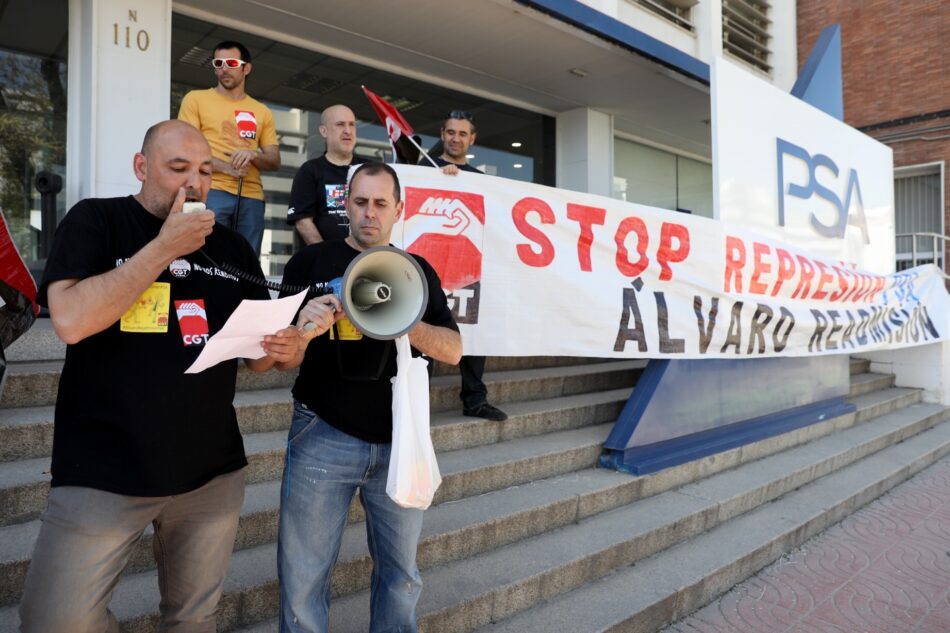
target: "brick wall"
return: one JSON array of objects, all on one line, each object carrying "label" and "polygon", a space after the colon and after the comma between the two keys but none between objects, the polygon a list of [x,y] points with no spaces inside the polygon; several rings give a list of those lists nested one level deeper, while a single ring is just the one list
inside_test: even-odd
[{"label": "brick wall", "polygon": [[[843,90],[845,121],[853,126],[861,128],[925,114],[950,111],[950,0],[797,0],[797,17],[799,70],[806,60],[824,27],[837,22],[841,27]],[[950,114],[932,119],[866,131],[893,149],[895,167],[945,161],[944,204],[945,233],[950,228]]]},{"label": "brick wall", "polygon": [[850,125],[860,127],[891,120],[950,108],[950,4],[945,0],[798,0],[798,46],[799,68],[804,64],[823,27],[835,23],[841,24],[845,118]]}]

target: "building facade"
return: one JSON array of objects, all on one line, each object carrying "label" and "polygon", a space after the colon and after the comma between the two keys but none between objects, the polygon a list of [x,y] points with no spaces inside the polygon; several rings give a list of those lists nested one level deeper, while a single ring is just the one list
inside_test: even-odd
[{"label": "building facade", "polygon": [[267,221],[262,262],[267,273],[278,275],[294,248],[291,229],[284,221],[291,179],[300,163],[324,151],[317,129],[322,109],[337,102],[352,106],[359,120],[360,155],[387,158],[386,135],[359,89],[362,84],[396,104],[429,147],[436,141],[441,120],[450,109],[472,111],[479,131],[471,162],[495,174],[709,216],[713,215],[709,98],[709,61],[720,54],[739,61],[750,71],[787,91],[794,82],[797,63],[795,3],[760,0],[415,0],[403,3],[374,0],[359,3],[270,1],[238,4],[225,0],[52,0],[41,7],[28,0],[11,0],[0,7],[0,138],[0,202],[26,260],[43,262],[41,198],[34,185],[39,171],[62,175],[66,185],[57,198],[58,217],[82,197],[120,195],[136,190],[129,162],[147,124],[176,114],[179,101],[187,90],[212,86],[211,49],[219,40],[236,39],[248,45],[255,61],[247,92],[268,104],[276,114],[283,167],[264,176]]},{"label": "building facade", "polygon": [[[946,197],[950,180],[946,167],[950,156],[950,58],[945,50],[950,38],[950,6],[939,0],[898,3],[875,0],[863,2],[799,0],[797,16],[799,60],[805,59],[825,25],[836,23],[841,26],[844,121],[892,148],[895,168],[895,217],[897,234],[926,233],[946,236],[950,215],[950,200]],[[916,248],[919,261],[944,263],[948,254],[947,242],[929,239],[918,238]],[[909,266],[914,248],[909,237],[897,237],[898,267]]]}]

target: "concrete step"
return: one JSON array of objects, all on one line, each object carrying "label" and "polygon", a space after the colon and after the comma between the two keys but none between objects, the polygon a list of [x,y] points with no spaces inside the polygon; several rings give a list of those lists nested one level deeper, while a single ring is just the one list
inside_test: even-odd
[{"label": "concrete step", "polygon": [[[471,617],[470,606],[453,607],[450,617],[426,596],[430,591],[445,598],[438,586],[452,578],[484,574],[495,579],[494,561],[515,555],[506,549],[550,537],[552,527],[581,530],[561,543],[528,546],[531,553],[512,560],[541,561],[574,548],[573,542],[599,543],[604,540],[596,535],[589,537],[584,526],[598,514],[638,499],[625,522],[661,517],[669,499],[692,498],[688,492],[663,492],[718,471],[706,481],[719,481],[724,490],[742,490],[742,486],[723,478],[742,471],[740,479],[753,489],[737,493],[729,511],[717,510],[725,519],[934,424],[947,417],[947,411],[940,406],[919,404],[852,428],[863,412],[907,401],[908,390],[893,389],[886,392],[861,396],[860,411],[784,435],[785,443],[771,439],[645,477],[634,477],[584,468],[567,477],[563,474],[520,486],[433,507],[428,513],[419,558],[422,568],[442,565],[426,573],[424,622],[430,631],[451,631],[457,623]],[[235,554],[221,610],[221,630],[273,616],[276,605],[275,546],[271,543],[239,551]],[[157,596],[153,571],[130,575],[121,582],[114,601],[115,609],[130,630],[157,630]],[[344,594],[367,585],[369,569],[362,524],[348,526],[334,583],[335,593]],[[439,458],[447,478],[493,468],[485,462],[489,453],[497,456],[502,445],[449,452]],[[496,463],[509,461],[516,478],[537,456],[514,440]],[[638,551],[663,535],[687,536],[682,518],[656,526],[651,534],[622,550]],[[486,589],[490,594],[464,601],[464,605],[500,600],[498,592],[519,596],[530,588],[529,578],[514,583],[500,583],[505,589]],[[366,611],[364,592],[342,596],[333,610],[337,614]],[[699,510],[703,526],[712,521],[713,510]],[[791,445],[817,438],[822,438],[802,447],[776,454]],[[768,470],[748,471],[752,464],[773,464]],[[485,482],[480,474],[470,489],[477,491]],[[342,630],[365,630],[365,622],[359,622]],[[576,436],[564,444],[576,447],[584,441]],[[498,482],[499,470],[487,480],[510,485],[511,479]],[[643,507],[650,496],[666,500]],[[487,549],[505,543],[512,543],[498,551]],[[721,472],[738,464],[747,464],[737,470]],[[476,554],[475,558],[458,561],[459,557]],[[600,569],[603,562],[588,563]],[[772,454],[768,459],[745,463]]]},{"label": "concrete step", "polygon": [[850,371],[851,375],[870,372],[870,367],[871,361],[867,359],[863,359],[854,357],[850,357],[849,360]]},{"label": "concrete step", "polygon": [[[423,574],[425,587],[419,604],[420,632],[466,633],[544,605],[546,600],[559,607],[565,593],[605,576],[640,566],[643,559],[676,545],[698,557],[702,551],[735,567],[733,574],[722,574],[720,592],[805,539],[936,459],[950,453],[950,422],[929,430],[936,420],[948,420],[948,410],[934,405],[916,405],[910,409],[675,490],[654,496],[473,558],[444,565]],[[528,613],[502,631],[563,631],[654,630],[649,628],[613,629],[581,626],[587,618],[600,614],[600,604],[578,600],[559,613],[574,615],[554,626],[556,619],[546,618],[542,629]],[[368,591],[338,599],[331,609],[335,632],[343,633],[367,630],[368,622]],[[792,527],[775,505],[782,496],[813,482],[837,501],[825,507],[826,498],[815,499],[800,521]],[[772,550],[766,543],[760,548],[771,556],[767,561],[740,554],[736,560],[730,558],[738,548],[747,547],[747,533],[762,535],[764,525],[786,525]],[[640,588],[664,577],[662,563],[631,573],[640,581],[635,585],[628,583],[613,596],[626,609]],[[712,547],[697,546],[694,541],[720,525],[723,541]],[[684,554],[665,572],[679,580],[693,562]],[[704,575],[694,573],[691,586],[698,594],[708,589]],[[729,521],[766,505],[753,519],[740,520],[729,528]],[[838,489],[843,480],[858,486],[853,495]],[[852,464],[856,467],[837,477],[834,471]],[[696,608],[718,593],[713,593],[691,607]],[[795,507],[807,492],[788,502]],[[875,460],[874,451],[887,450],[886,454]],[[668,605],[678,604],[680,596],[674,595]],[[830,475],[830,483],[821,484],[821,478]],[[858,461],[868,457],[869,468]],[[731,540],[731,548],[718,547]],[[894,446],[905,437],[913,438]]]},{"label": "concrete step", "polygon": [[[603,364],[588,366],[606,368],[606,373],[602,375],[595,371],[585,371],[577,382],[571,377],[570,368],[561,368],[507,372],[510,381],[523,383],[535,395],[568,391],[569,395],[517,403],[510,407],[512,418],[502,423],[465,417],[453,412],[433,414],[432,435],[437,450],[447,450],[490,443],[492,438],[503,439],[525,436],[615,419],[629,392],[629,387],[590,394],[576,393],[574,386],[602,378],[605,384],[614,384],[620,376],[629,377],[626,362],[613,367]],[[237,394],[243,418],[249,430],[261,429],[243,436],[248,459],[247,479],[249,483],[279,479],[282,473],[286,432],[290,419],[289,393],[283,390]],[[49,477],[49,457],[0,462],[0,526],[35,519],[45,506]],[[51,408],[46,408],[46,422],[37,422],[43,417],[37,408],[0,411],[0,435],[34,448],[42,439],[49,448]],[[29,412],[24,418],[17,417],[19,412]],[[594,450],[588,444],[586,452]]]},{"label": "concrete step", "polygon": [[[642,363],[634,361],[614,363],[588,363],[579,367],[565,366],[486,373],[485,378],[490,396],[497,395],[496,403],[509,399],[546,399],[600,390],[626,389],[627,393],[636,380]],[[54,406],[50,405],[0,408],[0,462],[26,458],[45,457],[51,455]],[[234,401],[240,427],[244,434],[283,430],[288,429],[292,411],[292,396],[288,387],[262,388],[237,392]],[[475,419],[462,417],[454,379],[447,376],[433,379],[430,394],[432,411],[457,413],[449,419],[454,423]],[[514,402],[507,406],[510,417],[523,416],[525,410],[520,403]],[[493,428],[472,422],[470,429],[498,435],[499,424]],[[526,422],[517,423],[506,421],[503,428],[514,434]],[[35,378],[53,376],[33,370],[29,375]],[[243,372],[247,378],[257,376],[251,372]],[[440,430],[433,438],[439,440]]]},{"label": "concrete step", "polygon": [[[0,462],[19,459],[50,456],[52,448],[54,405],[0,409]],[[247,434],[288,429],[292,411],[291,396],[289,387],[237,392],[234,403],[241,432]]]},{"label": "concrete step", "polygon": [[[503,366],[515,366],[519,368],[485,372],[484,378],[491,402],[510,402],[525,399],[535,399],[632,386],[647,363],[642,360],[593,362],[580,358],[580,364],[567,364],[562,359],[554,358],[551,366],[541,361],[542,367],[532,367],[532,358],[520,363],[511,363],[504,359],[497,363]],[[0,409],[54,406],[63,362],[59,360],[12,363],[8,366],[5,388],[0,396]],[[285,372],[272,371],[261,373],[252,372],[241,364],[237,376],[237,392],[292,387],[297,371]],[[435,376],[431,381],[430,406],[433,411],[444,411],[462,408],[458,396],[460,381],[457,371],[454,375]]]},{"label": "concrete step", "polygon": [[[488,401],[498,405],[512,402],[574,395],[596,391],[603,391],[622,388],[632,388],[647,362],[642,360],[628,360],[593,363],[576,366],[562,366],[493,372],[486,372],[483,378],[488,391]],[[436,376],[430,382],[430,409],[434,412],[461,410],[461,405],[458,395],[460,384],[458,376]]]},{"label": "concrete step", "polygon": [[850,394],[852,397],[878,390],[894,386],[895,377],[891,374],[879,374],[867,372],[868,373],[852,374],[850,380]]},{"label": "concrete step", "polygon": [[891,447],[792,492],[766,506],[757,508],[696,537],[582,587],[495,624],[476,629],[477,633],[546,633],[550,631],[570,631],[578,633],[614,631],[656,631],[698,609],[809,539],[946,455],[950,449],[950,430],[944,425]]},{"label": "concrete step", "polygon": [[[476,509],[460,504],[438,505],[429,513],[436,517],[447,516],[426,529],[431,533],[420,559],[444,560],[454,552],[465,553],[457,547],[462,543],[469,552],[477,541],[488,547],[498,535],[500,523],[515,524],[508,530],[543,529],[545,523],[528,510],[539,503],[527,487],[512,503],[509,488],[551,475],[560,476],[578,470],[590,470],[595,474],[568,488],[551,487],[552,494],[566,495],[569,503],[577,503],[578,491],[620,485],[630,480],[628,476],[593,470],[600,447],[611,425],[602,425],[548,434],[539,439],[523,438],[507,442],[501,451],[498,446],[484,446],[443,453],[439,459],[444,482],[436,496],[436,504],[474,496]],[[257,550],[263,547],[270,552],[270,564],[266,567],[276,578],[276,535],[279,500],[279,481],[249,485],[236,544],[236,560],[258,560]],[[0,528],[0,563],[6,574],[0,578],[0,604],[9,604],[18,600],[40,521],[34,521]],[[334,584],[336,592],[350,593],[368,586],[370,565],[366,548],[364,523],[353,522],[347,529]],[[150,532],[137,545],[128,571],[152,570]],[[482,523],[468,528],[463,535],[441,535],[470,523],[476,519]],[[491,521],[490,516],[503,516],[513,510],[527,516]],[[360,513],[350,519],[357,522],[363,518]],[[495,491],[494,486],[502,491],[493,495],[487,494]],[[260,572],[259,562],[252,564]]]},{"label": "concrete step", "polygon": [[[63,365],[63,360],[36,361],[9,363],[7,370],[6,382],[0,398],[0,409],[23,407],[36,407],[51,406],[55,404],[59,380]],[[286,372],[270,371],[261,373],[248,370],[243,364],[239,364],[236,383],[237,392],[262,389],[289,388],[293,383],[297,374],[296,370]]]},{"label": "concrete step", "polygon": [[[32,327],[12,344],[5,352],[7,361],[13,363],[61,360],[65,358],[66,345],[56,336],[49,318],[41,318],[36,321]],[[542,356],[544,357],[487,357],[486,371],[501,371],[575,365],[590,363],[604,362],[604,359],[592,358]],[[434,368],[434,375],[458,375],[458,369],[454,366],[436,362]]]},{"label": "concrete step", "polygon": [[[486,357],[486,372],[494,372],[527,369],[534,369],[554,367],[573,366],[610,362],[609,359],[595,358],[548,356],[525,356],[521,357]],[[441,376],[445,375],[459,377],[459,367],[435,361],[433,369],[433,376]]]},{"label": "concrete step", "polygon": [[[440,453],[466,446],[472,447],[588,424],[595,424],[614,419],[626,396],[626,389],[578,396],[516,404],[508,421],[500,423],[448,414],[434,415],[432,430],[435,446]],[[850,425],[864,421],[919,402],[920,392],[912,389],[892,388],[881,392],[866,394],[853,399],[857,409],[855,414],[808,427],[797,432],[743,447],[714,457],[711,465],[696,461],[688,468],[669,469],[655,475],[635,479],[640,495],[647,496],[744,461],[754,459]],[[23,482],[22,472],[17,468],[20,484],[0,488],[0,506],[16,515],[0,514],[0,537],[0,605],[17,599],[39,524],[36,518],[45,506],[48,479],[44,477]],[[248,496],[237,538],[237,550],[275,538],[277,515],[276,482],[265,482],[248,486]],[[450,468],[473,460],[471,453],[456,453],[447,459],[439,459],[449,487],[439,495],[456,496],[469,485],[483,490],[487,482],[498,479],[503,468],[496,465],[486,473],[471,472],[471,467],[450,475]],[[282,446],[273,443],[273,435],[268,435],[268,442],[259,442],[269,452],[266,456],[269,470],[280,469],[283,457]],[[134,569],[144,569],[152,566],[150,541],[140,544]],[[351,510],[351,522],[362,519],[362,510],[356,502]],[[32,462],[34,471],[46,469],[46,461]],[[0,465],[0,481],[12,479],[3,475],[4,465]],[[259,502],[260,498],[269,499],[271,503]],[[585,448],[577,447],[583,455]]]},{"label": "concrete step", "polygon": [[35,321],[31,328],[10,345],[4,352],[8,362],[25,362],[51,360],[62,360],[65,356],[66,345],[54,332],[50,318],[40,318]]},{"label": "concrete step", "polygon": [[[451,416],[438,417],[433,435],[443,439],[436,442],[444,482],[436,497],[436,502],[484,493],[494,486],[506,487],[555,473],[592,466],[609,427],[626,398],[626,389],[519,404],[508,422],[512,429],[498,429],[499,423],[468,418],[461,422]],[[283,466],[285,433],[255,434],[245,439],[249,460],[247,493],[235,546],[240,549],[275,540],[279,505],[279,480]],[[29,559],[40,525],[37,517],[45,507],[47,477],[24,482],[26,475],[18,468],[6,471],[20,476],[21,487],[10,493],[8,505],[14,522],[0,528],[0,605],[18,600]],[[154,567],[149,533],[138,545],[129,567],[136,572]],[[351,522],[363,520],[362,508],[355,500],[350,513]],[[481,441],[465,449],[450,450],[465,443],[465,438]],[[491,447],[492,441],[507,443],[503,448]],[[32,460],[28,463],[35,470],[39,460]],[[531,439],[543,433],[544,437]]]}]

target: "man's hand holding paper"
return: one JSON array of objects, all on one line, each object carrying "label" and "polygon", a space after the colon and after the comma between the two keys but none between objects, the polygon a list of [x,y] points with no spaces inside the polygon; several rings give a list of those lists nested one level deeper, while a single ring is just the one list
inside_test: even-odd
[{"label": "man's hand holding paper", "polygon": [[306,294],[304,291],[295,295],[275,300],[262,301],[244,300],[232,314],[222,329],[209,339],[200,355],[185,373],[198,373],[225,360],[235,358],[258,359],[269,356],[279,363],[285,361],[284,356],[291,357],[297,353],[300,335],[291,324]]}]

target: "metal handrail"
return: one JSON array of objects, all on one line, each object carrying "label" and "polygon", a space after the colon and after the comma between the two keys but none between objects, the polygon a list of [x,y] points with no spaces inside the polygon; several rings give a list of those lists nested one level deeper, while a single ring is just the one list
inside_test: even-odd
[{"label": "metal handrail", "polygon": [[[918,251],[917,246],[918,238],[930,238],[932,247],[931,253],[933,259],[933,263],[938,266],[942,275],[945,279],[950,279],[950,275],[947,274],[947,260],[946,256],[947,244],[950,243],[950,236],[929,232],[920,232],[916,233],[908,233],[896,234],[895,239],[906,238],[911,238],[911,266],[918,266]],[[938,243],[940,243],[940,247],[938,250]]]}]

